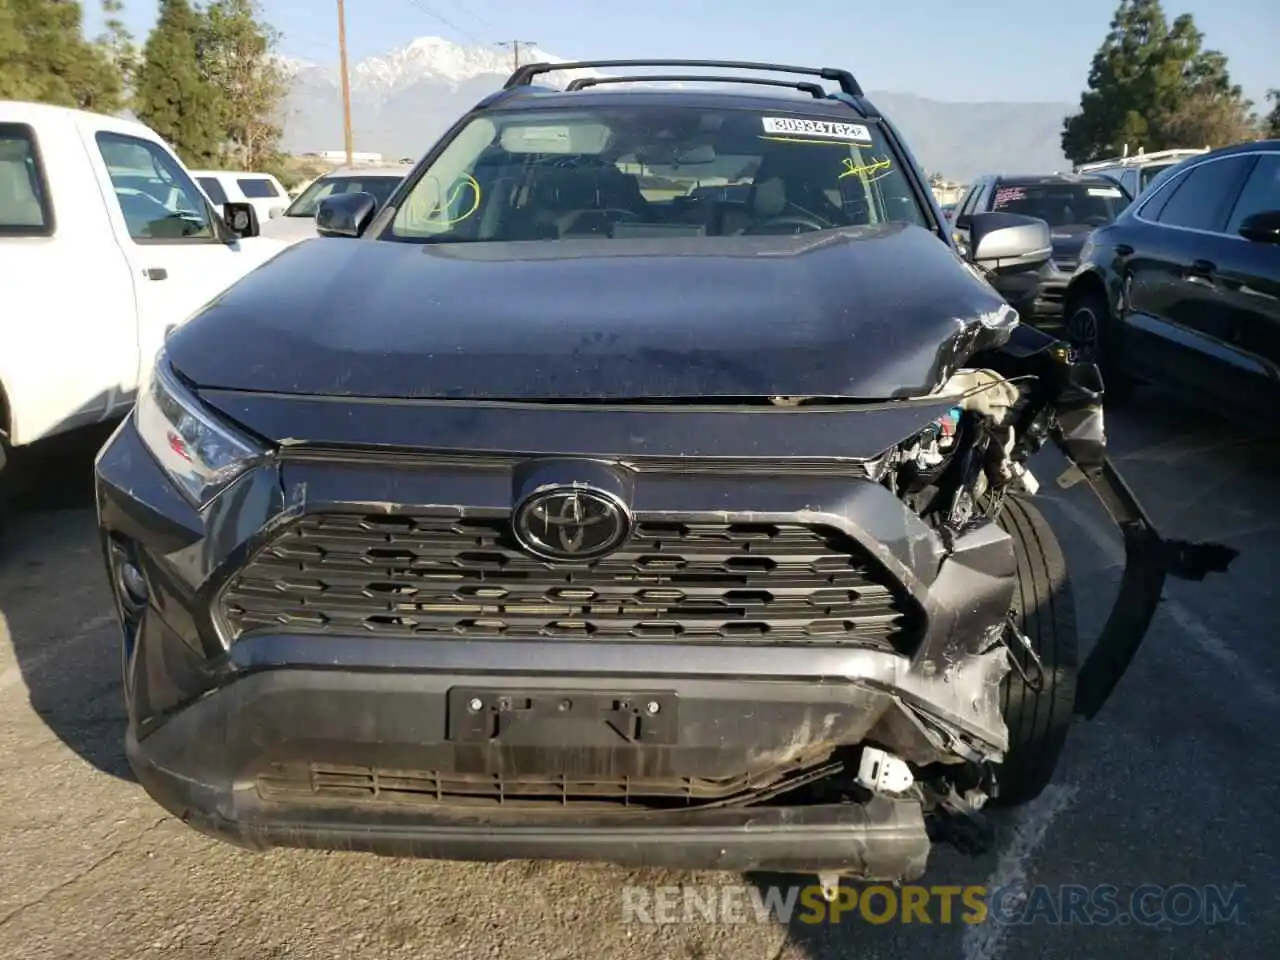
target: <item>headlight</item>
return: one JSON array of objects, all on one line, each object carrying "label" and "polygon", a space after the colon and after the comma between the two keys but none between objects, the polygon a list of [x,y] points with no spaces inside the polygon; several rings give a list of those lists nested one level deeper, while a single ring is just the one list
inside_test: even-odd
[{"label": "headlight", "polygon": [[203,508],[223,489],[252,465],[264,452],[250,440],[202,410],[197,400],[186,391],[169,370],[165,353],[161,351],[150,377],[143,387],[134,410],[135,423],[141,437],[151,453],[184,495],[198,509]]}]

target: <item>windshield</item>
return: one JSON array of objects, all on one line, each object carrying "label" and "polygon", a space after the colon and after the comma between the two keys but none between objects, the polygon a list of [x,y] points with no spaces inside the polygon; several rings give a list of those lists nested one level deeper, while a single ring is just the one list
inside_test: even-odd
[{"label": "windshield", "polygon": [[578,238],[692,237],[790,233],[897,222],[927,225],[929,220],[877,125],[790,117],[785,103],[768,115],[755,110],[658,105],[638,105],[485,114],[472,120],[442,151],[399,207],[389,232],[390,238],[418,242],[517,241]]},{"label": "windshield", "polygon": [[363,176],[353,175],[349,177],[329,176],[318,179],[305,189],[283,214],[287,217],[314,217],[320,203],[330,195],[353,192],[366,192],[375,196],[379,210],[402,179],[396,176]]},{"label": "windshield", "polygon": [[991,210],[1038,218],[1047,222],[1051,228],[1078,227],[1100,227],[1111,223],[1128,204],[1129,200],[1119,186],[1109,184],[1003,183],[997,186]]}]

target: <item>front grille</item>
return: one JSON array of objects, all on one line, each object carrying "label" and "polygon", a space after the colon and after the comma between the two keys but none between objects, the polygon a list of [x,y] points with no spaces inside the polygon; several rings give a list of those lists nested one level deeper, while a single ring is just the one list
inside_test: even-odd
[{"label": "front grille", "polygon": [[1037,297],[1038,304],[1045,305],[1061,306],[1065,299],[1067,284],[1059,282],[1050,282],[1042,284]]},{"label": "front grille", "polygon": [[473,517],[450,511],[410,516],[323,514],[304,517],[287,527],[228,583],[221,596],[222,614],[233,638],[257,630],[354,635],[629,640],[725,641],[862,645],[892,649],[914,625],[915,611],[857,545],[836,531],[799,524],[641,521],[624,549],[591,563],[571,566],[540,561],[522,552],[511,538],[507,516]]}]

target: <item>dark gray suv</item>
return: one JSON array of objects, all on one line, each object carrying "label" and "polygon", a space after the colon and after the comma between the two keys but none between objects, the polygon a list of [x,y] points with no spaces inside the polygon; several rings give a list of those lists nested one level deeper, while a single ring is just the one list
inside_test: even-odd
[{"label": "dark gray suv", "polygon": [[[966,263],[904,142],[846,71],[714,62],[678,65],[808,75],[803,81],[743,79],[708,90],[704,74],[671,74],[683,87],[578,81],[567,90],[532,85],[552,69],[628,67],[635,61],[526,66],[452,128],[385,202],[350,193],[323,201],[316,224],[332,241],[296,245],[244,279],[171,336],[136,409],[96,462],[100,528],[122,627],[130,762],[149,795],[195,828],[246,846],[296,845],[463,859],[571,858],[704,868],[808,871],[890,879],[918,877],[937,838],[981,846],[986,801],[1025,802],[1048,783],[1073,716],[1096,714],[1142,639],[1168,573],[1196,577],[1228,565],[1231,549],[1162,540],[1106,460],[1097,370],[1018,318],[984,278],[1048,259],[1049,227],[1007,212],[973,216]],[[1066,450],[1124,528],[1132,559],[1115,613],[1079,673],[1071,579],[1052,532],[1034,505],[1028,459],[1047,440]],[[698,188],[748,182],[744,195]]]}]

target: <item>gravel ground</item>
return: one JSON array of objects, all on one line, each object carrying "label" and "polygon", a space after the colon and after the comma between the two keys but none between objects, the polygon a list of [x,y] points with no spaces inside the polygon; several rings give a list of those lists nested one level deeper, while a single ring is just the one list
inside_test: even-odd
[{"label": "gravel ground", "polygon": [[[1129,408],[1111,414],[1112,445],[1126,474],[1164,530],[1179,537],[1224,539],[1243,551],[1232,574],[1198,584],[1173,583],[1138,660],[1099,719],[1076,728],[1055,785],[1033,805],[1001,820],[998,848],[975,859],[939,848],[932,859],[926,883],[1013,887],[1112,884],[1126,897],[1142,884],[1240,885],[1243,904],[1236,922],[1221,924],[946,923],[872,924],[848,915],[841,924],[742,922],[648,924],[624,920],[622,887],[742,883],[742,877],[521,862],[490,866],[286,851],[255,855],[206,840],[165,815],[134,782],[122,755],[117,641],[96,542],[89,476],[93,440],[41,453],[42,484],[20,505],[7,554],[0,562],[0,956],[8,958],[406,958],[733,958],[1055,958],[1280,956],[1280,763],[1270,749],[1280,717],[1280,657],[1271,591],[1280,538],[1280,465],[1273,444],[1256,432],[1172,407],[1158,396],[1140,394]],[[1045,505],[1074,567],[1082,625],[1088,637],[1098,630],[1118,580],[1119,541],[1087,491],[1053,484],[1063,464],[1047,452],[1038,463]]]}]

